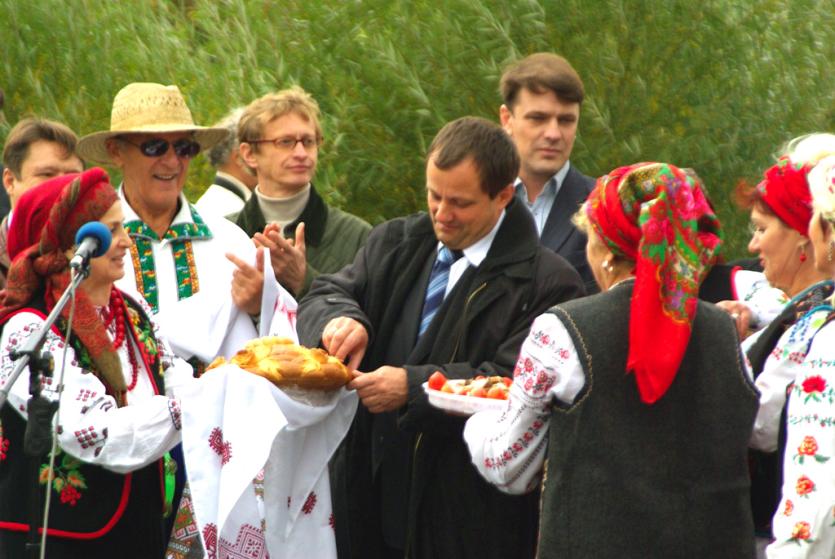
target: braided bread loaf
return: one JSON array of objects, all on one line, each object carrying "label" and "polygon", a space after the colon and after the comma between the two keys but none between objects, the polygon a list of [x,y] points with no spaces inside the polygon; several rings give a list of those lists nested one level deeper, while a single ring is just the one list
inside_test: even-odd
[{"label": "braided bread loaf", "polygon": [[[230,362],[245,370],[266,378],[278,386],[297,386],[305,389],[334,390],[348,383],[352,377],[344,364],[321,349],[316,348],[312,349],[295,344],[292,340],[276,337],[265,337],[252,340],[246,344],[244,348],[233,356]],[[209,366],[207,370],[227,362],[220,356]]]}]

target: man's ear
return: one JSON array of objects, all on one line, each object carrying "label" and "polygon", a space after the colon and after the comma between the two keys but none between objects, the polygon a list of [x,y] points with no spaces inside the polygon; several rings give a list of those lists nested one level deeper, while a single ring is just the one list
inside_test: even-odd
[{"label": "man's ear", "polygon": [[257,170],[258,167],[257,160],[254,155],[253,147],[250,143],[246,142],[241,142],[239,148],[239,154],[243,162],[248,167],[253,170]]},{"label": "man's ear", "polygon": [[502,208],[506,208],[512,199],[515,193],[514,183],[510,183],[505,187],[497,194],[495,198],[498,202]]},{"label": "man's ear", "polygon": [[510,109],[505,104],[501,104],[499,112],[500,120],[501,125],[508,134],[512,136],[512,127],[510,123],[513,118],[513,115]]},{"label": "man's ear", "polygon": [[8,195],[11,197],[14,190],[14,176],[8,167],[4,167],[2,177],[4,187]]},{"label": "man's ear", "polygon": [[108,138],[105,142],[105,147],[107,151],[111,161],[114,166],[121,169],[123,162],[121,156],[121,149],[118,140],[115,138]]}]

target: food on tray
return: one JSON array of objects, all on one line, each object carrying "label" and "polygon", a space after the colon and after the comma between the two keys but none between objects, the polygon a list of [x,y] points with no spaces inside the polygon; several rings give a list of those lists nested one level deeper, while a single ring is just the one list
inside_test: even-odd
[{"label": "food on tray", "polygon": [[[266,378],[278,386],[295,386],[308,389],[331,390],[336,389],[348,383],[352,376],[344,364],[321,349],[301,346],[286,338],[272,337],[265,337],[252,340],[240,351],[231,358],[230,362],[245,370]],[[207,370],[226,363],[224,357],[220,357],[210,364]]]},{"label": "food on tray", "polygon": [[448,380],[442,372],[436,371],[429,378],[427,384],[428,388],[442,392],[465,396],[488,398],[503,400],[508,399],[509,388],[512,383],[512,378],[497,376],[486,376],[480,375],[470,379],[462,380]]}]

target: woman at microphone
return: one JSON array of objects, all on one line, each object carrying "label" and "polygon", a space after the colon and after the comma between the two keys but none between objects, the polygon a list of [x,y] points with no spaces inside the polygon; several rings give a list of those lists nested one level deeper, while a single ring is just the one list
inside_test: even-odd
[{"label": "woman at microphone", "polygon": [[[45,398],[61,403],[53,423],[59,442],[52,472],[47,455],[37,460],[41,506],[47,489],[51,494],[46,555],[51,558],[138,557],[163,557],[163,512],[166,505],[165,453],[180,441],[180,409],[171,389],[191,380],[191,366],[175,357],[157,336],[146,304],[115,288],[113,283],[124,275],[123,260],[131,241],[122,226],[123,216],[119,199],[104,170],[96,168],[81,173],[57,178],[32,189],[21,198],[10,229],[8,248],[12,259],[7,286],[0,299],[0,388],[8,382],[15,365],[9,353],[20,348],[39,327],[69,284],[75,235],[83,223],[102,221],[112,233],[112,243],[104,255],[90,259],[90,273],[77,290],[70,338],[66,339],[69,303],[47,335],[42,348],[54,357],[55,377],[41,382]],[[26,369],[10,389],[8,402],[0,412],[0,557],[24,557],[29,519],[26,508],[35,484],[22,447],[27,418],[28,373]],[[65,362],[62,392],[57,392],[58,376]]]}]

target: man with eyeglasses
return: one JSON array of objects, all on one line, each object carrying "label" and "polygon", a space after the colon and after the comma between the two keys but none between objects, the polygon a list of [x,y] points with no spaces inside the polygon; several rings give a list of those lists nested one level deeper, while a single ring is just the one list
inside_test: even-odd
[{"label": "man with eyeglasses", "polygon": [[276,279],[298,299],[305,293],[318,274],[335,272],[351,262],[364,243],[370,230],[370,225],[356,216],[326,204],[312,184],[322,138],[318,103],[299,86],[266,95],[246,107],[238,126],[241,155],[247,165],[255,169],[258,181],[253,193],[235,222],[260,246],[269,248],[272,266]]}]

